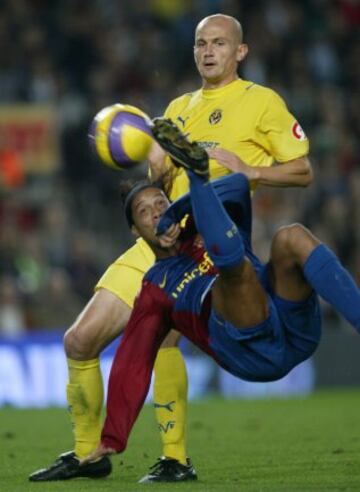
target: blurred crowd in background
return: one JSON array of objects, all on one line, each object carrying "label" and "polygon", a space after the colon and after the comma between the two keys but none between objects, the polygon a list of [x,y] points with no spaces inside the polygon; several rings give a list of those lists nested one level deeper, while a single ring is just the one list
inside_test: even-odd
[{"label": "blurred crowd in background", "polygon": [[[311,158],[315,172],[315,183],[308,189],[261,189],[254,198],[254,214],[255,249],[263,259],[267,259],[271,235],[280,225],[295,221],[303,222],[332,247],[360,283],[360,164],[359,160],[360,106],[360,2],[355,0],[2,0],[0,6],[0,112],[4,114],[0,129],[0,333],[14,334],[33,329],[67,328],[93,293],[94,285],[106,266],[133,242],[123,218],[118,183],[129,175],[104,168],[91,153],[87,141],[87,131],[93,115],[104,106],[118,102],[136,105],[152,116],[160,115],[174,97],[198,88],[201,82],[194,66],[192,53],[194,30],[201,17],[218,12],[233,15],[241,21],[250,51],[247,59],[240,68],[240,76],[271,87],[282,95],[310,138]],[[20,153],[4,132],[4,122],[17,106],[50,106],[55,112],[59,151],[45,173],[23,168]],[[334,313],[326,311],[327,321],[339,325]],[[131,174],[136,177],[147,171],[143,166]]]}]

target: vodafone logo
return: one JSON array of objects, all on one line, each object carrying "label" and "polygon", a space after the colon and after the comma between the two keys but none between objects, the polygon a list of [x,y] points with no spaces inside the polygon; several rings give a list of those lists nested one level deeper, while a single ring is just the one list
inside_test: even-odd
[{"label": "vodafone logo", "polygon": [[302,141],[306,139],[307,138],[302,128],[298,122],[295,122],[292,127],[292,133],[294,137],[298,140]]}]

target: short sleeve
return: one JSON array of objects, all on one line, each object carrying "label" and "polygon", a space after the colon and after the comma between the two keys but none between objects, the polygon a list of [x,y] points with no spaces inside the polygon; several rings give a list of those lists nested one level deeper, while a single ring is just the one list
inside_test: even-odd
[{"label": "short sleeve", "polygon": [[174,111],[174,107],[176,104],[176,100],[173,100],[167,107],[164,112],[164,117],[167,118],[171,118],[173,115]]},{"label": "short sleeve", "polygon": [[281,97],[273,91],[270,91],[270,96],[264,111],[259,121],[258,130],[266,140],[268,148],[273,158],[278,162],[285,162],[307,155],[309,151],[309,141],[297,120],[288,110],[285,103]]}]

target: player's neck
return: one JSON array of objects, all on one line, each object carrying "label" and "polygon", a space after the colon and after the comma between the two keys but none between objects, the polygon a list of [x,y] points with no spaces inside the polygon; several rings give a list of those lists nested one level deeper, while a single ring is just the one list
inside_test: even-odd
[{"label": "player's neck", "polygon": [[202,88],[206,90],[210,90],[217,89],[224,87],[228,85],[236,80],[240,79],[239,78],[237,74],[232,74],[227,77],[223,79],[219,80],[209,80],[203,79],[203,83]]}]

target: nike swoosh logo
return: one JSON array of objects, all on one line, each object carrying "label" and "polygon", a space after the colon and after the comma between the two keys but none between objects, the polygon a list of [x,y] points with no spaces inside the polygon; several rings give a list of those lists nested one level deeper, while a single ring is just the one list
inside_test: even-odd
[{"label": "nike swoosh logo", "polygon": [[169,272],[166,272],[163,279],[159,284],[159,287],[163,289],[165,287],[167,280],[167,273]]}]

